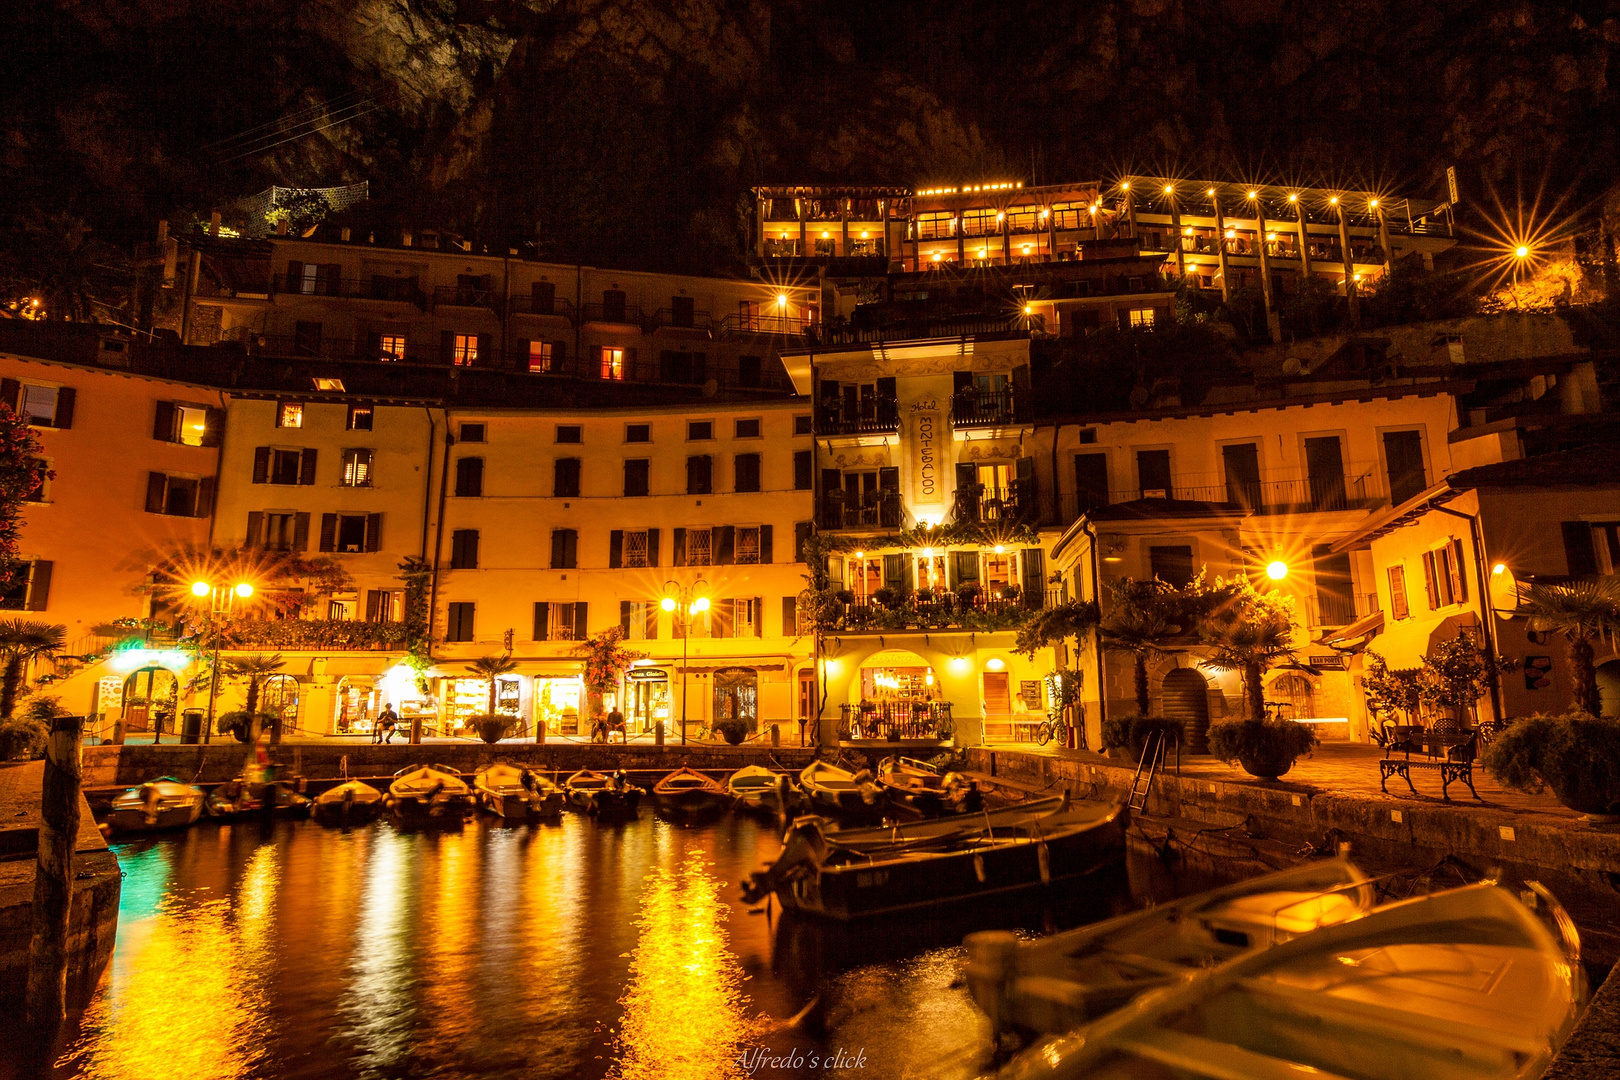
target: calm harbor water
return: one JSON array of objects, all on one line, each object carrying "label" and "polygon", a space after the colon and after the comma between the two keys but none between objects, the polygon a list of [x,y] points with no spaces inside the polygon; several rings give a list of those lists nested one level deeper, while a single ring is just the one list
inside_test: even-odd
[{"label": "calm harbor water", "polygon": [[280,824],[268,839],[255,826],[203,824],[182,835],[116,846],[125,873],[117,945],[109,974],[57,1052],[55,1075],[111,1080],[278,1078],[563,1077],[683,1080],[755,1077],[945,1077],[973,1075],[985,1050],[985,1024],[960,983],[962,933],[995,924],[1046,931],[1122,911],[1151,884],[1116,873],[1093,879],[1057,905],[1042,901],[943,921],[916,917],[848,930],[748,911],[736,883],[778,849],[771,827],[735,815],[693,827],[673,826],[645,811],[635,820],[610,824],[567,813],[560,823],[513,827],[479,818],[457,832],[403,832],[384,822],[342,833],[307,822]]}]

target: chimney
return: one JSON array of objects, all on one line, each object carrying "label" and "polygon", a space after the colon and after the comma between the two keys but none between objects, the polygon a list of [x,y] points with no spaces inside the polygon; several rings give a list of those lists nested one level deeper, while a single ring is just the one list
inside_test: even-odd
[{"label": "chimney", "polygon": [[284,217],[276,221],[275,230],[275,235],[282,236],[288,235],[288,220]]},{"label": "chimney", "polygon": [[221,214],[218,210],[214,210],[211,214],[208,234],[212,237],[216,238],[220,235],[221,218]]}]

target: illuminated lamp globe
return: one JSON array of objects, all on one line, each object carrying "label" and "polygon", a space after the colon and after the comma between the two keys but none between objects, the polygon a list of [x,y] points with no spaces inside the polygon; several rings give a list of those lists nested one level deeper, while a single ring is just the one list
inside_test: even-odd
[{"label": "illuminated lamp globe", "polygon": [[1252,190],[1247,193],[1247,198],[1251,200],[1257,199],[1258,195],[1258,191]]},{"label": "illuminated lamp globe", "polygon": [[997,544],[993,549],[995,554],[1003,554],[1005,549],[1003,545]]},{"label": "illuminated lamp globe", "polygon": [[704,597],[699,597],[691,604],[691,610],[700,613],[709,609],[710,605],[708,598]]},{"label": "illuminated lamp globe", "polygon": [[1370,198],[1368,204],[1370,209],[1376,209],[1379,204],[1379,200],[1375,198]]},{"label": "illuminated lamp globe", "polygon": [[1493,576],[1499,576],[1505,573],[1507,569],[1506,564],[1499,562],[1492,567],[1492,572]]},{"label": "illuminated lamp globe", "polygon": [[194,582],[191,586],[191,591],[193,595],[200,597],[209,595],[212,590],[211,584],[201,580]]},{"label": "illuminated lamp globe", "polygon": [[1215,189],[1211,186],[1206,192],[1206,196],[1213,197],[1215,194]]},{"label": "illuminated lamp globe", "polygon": [[1298,195],[1293,193],[1288,195],[1288,200],[1290,203],[1294,203],[1298,201]]},{"label": "illuminated lamp globe", "polygon": [[1330,205],[1337,206],[1339,201],[1339,196],[1332,196],[1329,200]]},{"label": "illuminated lamp globe", "polygon": [[1166,185],[1163,190],[1166,195],[1171,195],[1174,193],[1174,189],[1172,185]]},{"label": "illuminated lamp globe", "polygon": [[1120,185],[1121,191],[1129,191],[1130,187],[1130,181],[1123,181]]},{"label": "illuminated lamp globe", "polygon": [[1034,312],[1034,308],[1032,304],[1026,304],[1024,307],[1024,315],[1032,315]]},{"label": "illuminated lamp globe", "polygon": [[1520,245],[1515,250],[1515,256],[1521,259],[1528,257],[1530,253],[1530,249],[1526,246]]},{"label": "illuminated lamp globe", "polygon": [[779,307],[784,308],[788,305],[788,297],[786,293],[780,293],[777,298],[777,303]]},{"label": "illuminated lamp globe", "polygon": [[244,582],[238,584],[233,588],[237,596],[245,599],[251,597],[255,591],[252,585]]},{"label": "illuminated lamp globe", "polygon": [[1281,580],[1287,576],[1288,572],[1288,567],[1285,562],[1278,560],[1269,563],[1266,568],[1266,572],[1268,577],[1273,580]]},{"label": "illuminated lamp globe", "polygon": [[662,609],[667,612],[675,612],[677,605],[676,600],[672,597],[665,597],[661,600],[660,605]]}]

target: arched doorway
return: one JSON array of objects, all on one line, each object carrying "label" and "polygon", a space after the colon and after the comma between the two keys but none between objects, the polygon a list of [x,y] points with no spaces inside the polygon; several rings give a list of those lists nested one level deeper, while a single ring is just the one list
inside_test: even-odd
[{"label": "arched doorway", "polygon": [[841,738],[935,738],[943,695],[935,672],[923,658],[909,650],[887,649],[871,655],[862,662],[860,670],[860,699],[856,704],[843,706]]},{"label": "arched doorway", "polygon": [[1277,678],[1266,690],[1266,701],[1285,703],[1285,718],[1298,720],[1315,716],[1314,692],[1309,680],[1299,674],[1291,673]]},{"label": "arched doorway", "polygon": [[1163,716],[1182,725],[1184,749],[1190,754],[1204,754],[1208,752],[1207,732],[1210,720],[1206,679],[1196,669],[1179,667],[1165,674],[1161,688]]},{"label": "arched doorway", "polygon": [[1596,670],[1597,683],[1600,696],[1600,713],[1606,717],[1620,717],[1620,659],[1614,659],[1599,665]]},{"label": "arched doorway", "polygon": [[298,679],[288,674],[273,674],[267,677],[260,693],[260,712],[281,718],[283,734],[298,729],[300,695]]},{"label": "arched doorway", "polygon": [[756,730],[758,721],[757,711],[758,685],[757,671],[750,668],[726,668],[715,671],[713,678],[713,709],[711,726],[725,720],[741,719],[746,721],[750,732]]},{"label": "arched doorway", "polygon": [[126,731],[139,731],[174,732],[178,706],[179,681],[171,671],[160,667],[145,667],[132,672],[125,681],[123,703],[123,717]]}]

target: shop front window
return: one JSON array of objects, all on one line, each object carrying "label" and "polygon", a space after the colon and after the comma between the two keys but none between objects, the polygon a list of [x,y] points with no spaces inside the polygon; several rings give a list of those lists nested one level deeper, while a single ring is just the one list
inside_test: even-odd
[{"label": "shop front window", "polygon": [[757,728],[757,674],[753,669],[741,668],[732,668],[715,671],[713,686],[713,721],[740,719],[747,721],[750,732]]},{"label": "shop front window", "polygon": [[275,674],[267,678],[260,692],[260,709],[264,713],[281,718],[283,731],[296,730],[298,726],[300,696],[298,679],[287,674]]},{"label": "shop front window", "polygon": [[536,677],[534,681],[533,701],[535,723],[544,723],[549,734],[576,735],[581,733],[580,709],[582,696],[582,680],[577,676],[563,677]]}]

